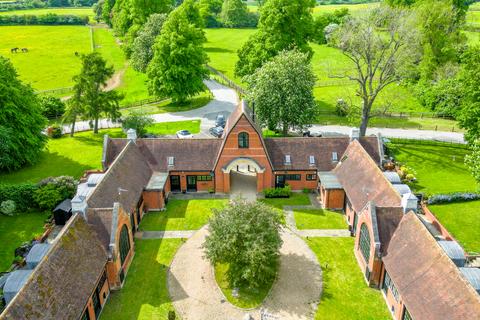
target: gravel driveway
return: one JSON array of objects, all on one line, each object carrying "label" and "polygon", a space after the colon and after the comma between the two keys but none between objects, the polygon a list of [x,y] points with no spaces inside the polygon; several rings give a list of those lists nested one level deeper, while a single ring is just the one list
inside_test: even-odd
[{"label": "gravel driveway", "polygon": [[[208,232],[206,227],[200,230],[181,247],[176,254],[168,272],[168,285],[171,298],[177,312],[183,320],[242,320],[246,314],[250,314],[255,320],[260,320],[260,308],[247,311],[238,308],[226,301],[216,283],[214,277],[213,269],[210,264],[203,256],[202,245]],[[282,237],[284,243],[281,249],[280,267],[277,280],[274,284],[271,292],[261,307],[265,309],[277,319],[288,320],[302,320],[313,319],[322,290],[322,272],[315,255],[304,241],[288,230],[283,230]]]}]

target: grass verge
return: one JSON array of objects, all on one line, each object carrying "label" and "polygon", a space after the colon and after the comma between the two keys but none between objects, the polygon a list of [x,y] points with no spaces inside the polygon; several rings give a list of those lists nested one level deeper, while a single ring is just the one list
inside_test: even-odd
[{"label": "grass verge", "polygon": [[298,210],[294,211],[294,216],[296,223],[297,229],[346,229],[347,227],[344,216],[340,213],[328,210],[318,209],[313,210]]}]

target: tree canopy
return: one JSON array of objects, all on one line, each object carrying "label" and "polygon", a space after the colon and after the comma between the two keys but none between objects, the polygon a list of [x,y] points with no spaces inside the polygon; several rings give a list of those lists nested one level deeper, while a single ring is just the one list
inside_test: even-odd
[{"label": "tree canopy", "polygon": [[282,129],[283,135],[287,136],[289,128],[294,128],[302,130],[309,126],[314,120],[317,113],[317,106],[313,94],[313,88],[315,84],[315,77],[310,64],[307,55],[295,49],[290,51],[282,51],[270,61],[266,62],[263,66],[255,71],[253,75],[245,77],[247,81],[249,94],[248,98],[255,103],[255,113],[258,121],[263,125],[273,130]]},{"label": "tree canopy", "polygon": [[222,9],[223,0],[199,0],[199,12],[203,20],[205,27],[209,28],[214,27],[220,27],[220,22],[218,21],[218,17]]},{"label": "tree canopy", "polygon": [[22,83],[19,79],[15,69],[9,60],[0,56],[0,167],[0,171],[10,171],[18,169],[23,166],[35,163],[38,159],[39,155],[46,143],[46,137],[42,132],[47,123],[45,118],[42,114],[42,108],[31,87]]},{"label": "tree canopy", "polygon": [[279,252],[282,242],[279,231],[281,226],[279,214],[261,202],[247,202],[236,199],[232,204],[221,210],[215,210],[215,214],[209,223],[209,233],[204,244],[206,256],[212,264],[223,263],[229,264],[227,276],[232,287],[246,286],[252,288],[257,288],[270,281],[275,275]]},{"label": "tree canopy", "polygon": [[468,155],[466,155],[465,159],[465,163],[466,165],[469,169],[476,181],[480,184],[480,139],[476,140],[473,144],[472,153]]},{"label": "tree canopy", "polygon": [[197,17],[200,17],[197,6],[192,6],[193,0],[187,0],[170,14],[159,35],[154,46],[154,56],[148,68],[149,86],[150,91],[157,96],[162,97],[171,97],[174,102],[183,102],[188,98],[206,89],[203,81],[208,75],[208,71],[206,65],[208,58],[202,45],[206,40],[203,30],[196,25]]},{"label": "tree canopy", "polygon": [[240,0],[224,0],[221,11],[220,16],[221,21],[223,26],[230,28],[247,27],[249,26],[254,27],[256,24],[256,16],[248,11],[247,5],[244,1]]},{"label": "tree canopy", "polygon": [[312,38],[314,30],[313,18],[311,13],[315,4],[315,0],[267,0],[264,5],[260,8],[260,15],[257,32],[252,35],[243,45],[238,52],[239,59],[236,64],[235,69],[235,74],[239,76],[243,76],[251,74],[265,62],[269,60],[282,50],[296,48],[301,51],[307,53],[310,58],[313,52],[308,43]]}]

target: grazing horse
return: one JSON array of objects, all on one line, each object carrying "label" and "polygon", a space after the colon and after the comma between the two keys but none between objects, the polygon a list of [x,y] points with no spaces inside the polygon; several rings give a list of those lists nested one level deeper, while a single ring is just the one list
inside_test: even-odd
[{"label": "grazing horse", "polygon": [[23,48],[21,49],[22,53],[27,53],[28,52],[28,48]]},{"label": "grazing horse", "polygon": [[19,49],[20,48],[16,47],[11,49],[11,53],[17,53]]}]

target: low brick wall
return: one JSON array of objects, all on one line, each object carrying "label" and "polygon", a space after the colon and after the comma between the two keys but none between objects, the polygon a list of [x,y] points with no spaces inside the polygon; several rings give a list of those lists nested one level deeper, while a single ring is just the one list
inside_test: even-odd
[{"label": "low brick wall", "polygon": [[445,239],[450,240],[456,240],[440,222],[434,214],[433,214],[425,203],[422,203],[422,209],[426,218],[433,224]]}]

